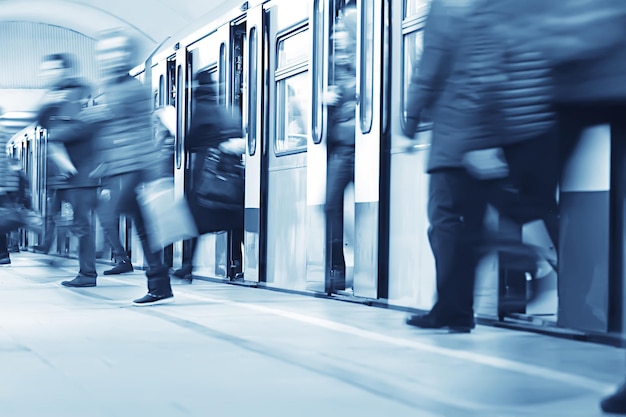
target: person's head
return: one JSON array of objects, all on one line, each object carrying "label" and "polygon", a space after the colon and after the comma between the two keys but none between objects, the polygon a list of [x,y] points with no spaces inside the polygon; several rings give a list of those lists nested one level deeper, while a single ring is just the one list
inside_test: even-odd
[{"label": "person's head", "polygon": [[354,55],[356,48],[357,25],[356,16],[356,11],[354,7],[346,7],[336,24],[332,38],[334,45],[335,53],[347,54],[348,55]]},{"label": "person's head", "polygon": [[125,30],[121,28],[117,28],[101,33],[96,44],[96,55],[101,69],[106,77],[117,77],[126,74],[132,69],[135,56],[137,52],[137,40]]},{"label": "person's head", "polygon": [[74,59],[69,53],[56,53],[44,56],[40,65],[40,71],[44,84],[49,88],[53,88],[58,86],[71,76],[74,68]]}]

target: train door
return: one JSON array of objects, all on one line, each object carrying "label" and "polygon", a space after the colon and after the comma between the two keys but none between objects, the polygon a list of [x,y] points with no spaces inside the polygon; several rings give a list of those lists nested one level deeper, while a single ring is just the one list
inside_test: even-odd
[{"label": "train door", "polygon": [[[245,110],[249,105],[246,91],[248,68],[247,56],[249,48],[247,39],[247,18],[243,17],[223,26],[208,36],[190,45],[187,49],[186,59],[187,65],[186,111],[187,129],[193,115],[193,94],[192,81],[198,72],[206,70],[213,74],[218,88],[218,103],[226,107],[237,118],[245,124],[249,116]],[[230,232],[210,233],[199,238],[194,261],[196,274],[215,277],[235,279],[242,272],[241,247],[242,238]],[[190,155],[184,157],[186,169],[188,173],[192,163]],[[182,155],[184,148],[181,141],[177,154]],[[182,251],[189,251],[190,247],[185,245]],[[190,185],[188,177],[185,188]],[[184,170],[178,167],[178,158],[176,162],[177,169]]]},{"label": "train door", "polygon": [[430,144],[430,125],[425,119],[421,125],[415,141],[407,140],[402,132],[406,117],[407,92],[413,69],[418,67],[422,51],[424,26],[429,7],[429,0],[392,1],[391,26],[394,31],[391,37],[393,41],[391,47],[389,86],[390,90],[389,111],[389,123],[391,132],[389,152],[389,202],[388,297],[390,304],[412,307],[428,310],[432,307],[436,296],[435,281],[435,264],[428,240],[428,219],[427,215],[428,181],[426,166]]},{"label": "train door", "polygon": [[[187,46],[185,54],[185,70],[186,88],[180,91],[184,93],[184,98],[181,98],[183,118],[179,112],[180,139],[176,142],[175,153],[175,167],[178,177],[176,185],[177,191],[187,192],[191,186],[191,170],[196,156],[185,151],[183,134],[187,131],[194,116],[194,89],[196,74],[201,71],[209,71],[218,85],[218,100],[221,105],[226,105],[228,98],[226,92],[229,84],[229,66],[230,24],[223,26],[211,34]],[[196,255],[193,261],[195,274],[208,277],[227,278],[228,274],[228,263],[227,238],[226,233],[210,233],[199,237],[196,248],[194,253],[190,253],[193,249],[188,240],[179,246],[180,251],[175,251],[175,259],[176,267],[181,266],[183,257]]]},{"label": "train door", "polygon": [[307,286],[307,176],[307,145],[310,135],[311,78],[309,68],[311,34],[308,25],[308,8],[296,1],[273,1],[266,10],[267,34],[266,64],[268,81],[268,95],[266,119],[267,123],[268,140],[264,147],[267,153],[266,204],[267,209],[266,224],[266,259],[265,278],[268,286],[304,290]]},{"label": "train door", "polygon": [[261,279],[262,273],[260,269],[262,256],[261,247],[261,227],[262,223],[261,202],[261,189],[263,182],[262,167],[263,145],[263,115],[264,81],[262,67],[263,52],[264,28],[263,22],[264,14],[262,5],[247,11],[247,39],[244,52],[244,74],[246,78],[247,92],[244,96],[243,111],[243,121],[247,144],[245,158],[246,173],[245,184],[245,196],[243,270],[245,280],[257,282]]},{"label": "train door", "polygon": [[[329,293],[352,289],[354,258],[353,254],[354,242],[354,190],[351,180],[345,192],[336,187],[339,194],[335,200],[343,209],[331,211],[329,216],[325,213],[327,189],[333,186],[334,180],[354,174],[351,161],[353,154],[351,146],[337,146],[335,142],[329,143],[329,129],[332,124],[332,108],[339,108],[342,104],[328,102],[327,91],[341,92],[340,84],[356,83],[356,21],[353,16],[357,14],[354,0],[319,0],[313,2],[312,22],[313,26],[313,59],[311,67],[313,80],[312,123],[312,133],[308,151],[307,199],[307,289]],[[346,145],[354,141],[354,133],[350,131],[345,135]],[[333,40],[345,34],[343,49]],[[353,111],[351,115],[347,113],[346,119],[355,118],[357,112]],[[343,176],[337,176],[337,172],[344,172]],[[346,18],[346,13],[354,14]]]},{"label": "train door", "polygon": [[357,68],[357,99],[355,158],[355,206],[354,227],[355,233],[354,244],[354,295],[369,298],[387,298],[387,242],[386,201],[380,197],[386,195],[388,149],[387,130],[387,98],[385,94],[386,88],[388,63],[386,59],[390,41],[388,20],[390,16],[389,1],[382,1],[383,8],[376,0],[358,0],[358,11]]}]

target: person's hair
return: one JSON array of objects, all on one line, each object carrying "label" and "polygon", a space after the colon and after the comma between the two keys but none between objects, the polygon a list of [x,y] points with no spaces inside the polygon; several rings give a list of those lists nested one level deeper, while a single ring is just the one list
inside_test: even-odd
[{"label": "person's hair", "polygon": [[105,40],[115,38],[123,38],[126,42],[125,47],[128,51],[133,56],[138,53],[139,47],[139,40],[128,30],[125,28],[120,27],[111,29],[101,31],[98,36],[98,40]]},{"label": "person's hair", "polygon": [[49,54],[44,56],[42,60],[44,62],[60,62],[62,67],[66,69],[74,68],[75,62],[71,54],[67,53],[55,53]]}]

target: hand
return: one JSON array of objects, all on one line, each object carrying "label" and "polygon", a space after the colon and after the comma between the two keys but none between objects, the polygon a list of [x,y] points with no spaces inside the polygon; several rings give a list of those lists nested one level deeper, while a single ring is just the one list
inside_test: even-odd
[{"label": "hand", "polygon": [[340,94],[338,90],[338,88],[331,86],[330,85],[329,90],[324,91],[322,95],[322,103],[326,105],[332,106],[338,103],[340,98]]},{"label": "hand", "polygon": [[239,155],[245,153],[245,149],[246,143],[245,139],[239,138],[232,138],[219,144],[218,149],[225,153],[229,153]]},{"label": "hand", "polygon": [[463,157],[462,161],[469,174],[480,180],[487,180],[507,177],[509,174],[509,170],[508,165],[505,160],[502,148],[487,148],[489,149],[474,150],[466,153]]}]

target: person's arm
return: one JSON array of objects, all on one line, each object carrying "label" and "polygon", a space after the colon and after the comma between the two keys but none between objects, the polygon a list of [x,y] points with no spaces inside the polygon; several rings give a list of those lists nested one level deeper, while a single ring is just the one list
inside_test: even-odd
[{"label": "person's arm", "polygon": [[452,16],[446,0],[433,0],[424,31],[423,44],[423,52],[419,61],[415,63],[410,84],[408,89],[407,106],[407,121],[405,127],[406,136],[413,137],[419,124],[422,112],[433,105],[438,97],[444,83],[448,76],[451,67],[453,51],[453,43],[449,33],[456,29],[452,23]]}]

